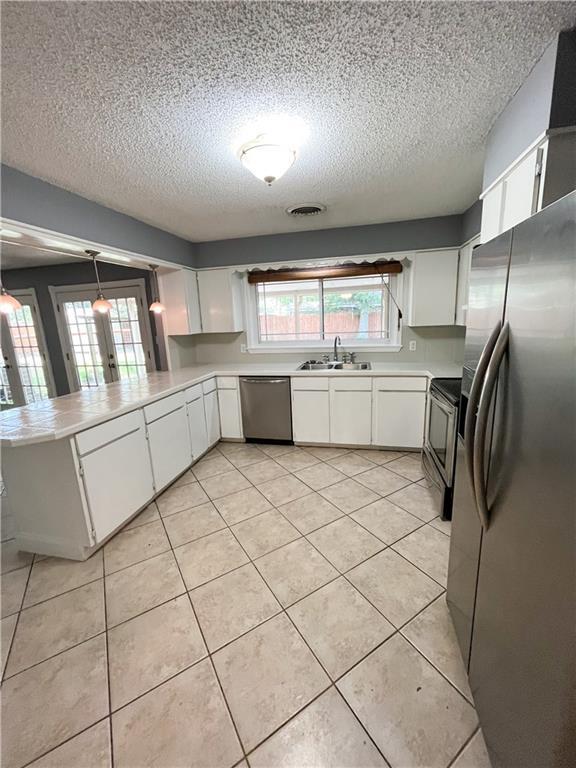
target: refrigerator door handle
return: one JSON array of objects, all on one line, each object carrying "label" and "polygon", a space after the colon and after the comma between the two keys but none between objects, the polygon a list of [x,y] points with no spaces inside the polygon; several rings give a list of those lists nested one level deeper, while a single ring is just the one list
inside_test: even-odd
[{"label": "refrigerator door handle", "polygon": [[474,491],[477,509],[484,530],[488,529],[490,518],[490,513],[487,496],[485,462],[485,444],[491,404],[498,377],[500,366],[508,347],[509,335],[509,325],[507,321],[502,327],[489,362],[483,384],[479,402],[473,448],[473,461]]},{"label": "refrigerator door handle", "polygon": [[482,351],[474,376],[470,391],[464,430],[464,445],[465,461],[473,493],[475,494],[474,467],[474,447],[478,408],[488,365],[491,359],[494,349],[502,328],[502,324],[500,320],[492,331]]}]

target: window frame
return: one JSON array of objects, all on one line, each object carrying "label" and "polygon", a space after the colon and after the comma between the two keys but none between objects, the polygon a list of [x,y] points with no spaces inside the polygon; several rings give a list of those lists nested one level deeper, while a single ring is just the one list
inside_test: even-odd
[{"label": "window frame", "polygon": [[[96,282],[70,285],[48,286],[54,309],[59,337],[63,355],[68,383],[72,392],[82,390],[74,364],[72,346],[67,324],[63,315],[59,308],[60,303],[67,300],[83,300],[87,298],[92,301],[96,298],[98,288]],[[147,373],[153,372],[156,368],[145,283],[142,278],[136,278],[132,280],[123,280],[102,282],[102,287],[105,297],[107,289],[112,298],[121,298],[131,296],[136,296],[144,350],[145,354]],[[102,334],[98,333],[98,338],[102,359],[106,361],[111,331],[111,327],[104,327]],[[105,384],[121,381],[119,377],[112,375],[108,367],[104,365]],[[104,324],[106,319],[98,316],[97,320]]]},{"label": "window frame", "polygon": [[[278,341],[269,342],[260,340],[258,326],[258,311],[257,284],[249,284],[247,275],[244,275],[244,287],[246,318],[247,352],[256,354],[275,353],[283,353],[307,351],[320,351],[325,352],[333,348],[334,338],[282,342]],[[392,300],[388,302],[390,338],[386,340],[366,339],[346,339],[342,341],[342,347],[351,351],[382,352],[399,352],[402,348],[402,320],[398,329],[398,312]],[[404,288],[403,273],[389,275],[389,287],[393,297],[401,307]]]},{"label": "window frame", "polygon": [[42,400],[26,402],[25,387],[22,383],[9,323],[8,317],[3,316],[1,324],[2,346],[6,364],[9,366],[7,373],[13,400],[13,404],[3,404],[2,409],[25,406],[43,402],[56,396],[56,390],[51,361],[47,346],[43,323],[39,308],[35,288],[11,289],[10,294],[19,300],[21,304],[31,307],[39,353],[42,357],[47,391],[47,397]]}]

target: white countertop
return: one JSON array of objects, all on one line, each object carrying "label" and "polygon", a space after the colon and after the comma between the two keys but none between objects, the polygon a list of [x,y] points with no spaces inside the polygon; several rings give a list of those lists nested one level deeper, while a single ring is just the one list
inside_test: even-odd
[{"label": "white countertop", "polygon": [[136,409],[214,376],[272,375],[301,376],[371,376],[378,375],[442,377],[459,377],[463,374],[461,366],[448,363],[439,364],[417,363],[372,363],[372,370],[358,371],[297,371],[298,363],[256,364],[231,363],[198,365],[169,372],[156,372],[148,374],[145,379],[118,382],[9,410],[0,413],[0,446],[6,447],[26,445],[54,440],[66,437]]}]

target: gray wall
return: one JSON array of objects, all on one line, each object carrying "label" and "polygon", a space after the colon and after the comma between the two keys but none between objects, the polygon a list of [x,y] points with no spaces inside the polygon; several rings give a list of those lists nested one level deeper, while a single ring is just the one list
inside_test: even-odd
[{"label": "gray wall", "polygon": [[95,242],[188,266],[194,266],[195,244],[135,219],[2,164],[1,173],[2,215],[9,219]]},{"label": "gray wall", "polygon": [[486,147],[483,183],[483,189],[487,188],[534,140],[548,128],[551,108],[558,38],[556,38],[548,47],[527,78],[495,122],[489,134]]},{"label": "gray wall", "polygon": [[477,200],[473,205],[462,214],[460,241],[460,244],[464,244],[480,233],[481,229],[482,205],[482,200]]},{"label": "gray wall", "polygon": [[545,130],[576,125],[576,29],[562,31],[549,45],[527,78],[494,123],[487,139],[483,185],[484,190]]},{"label": "gray wall", "polygon": [[461,244],[461,215],[440,217],[353,227],[339,228],[197,243],[196,267],[229,266],[250,263],[264,263],[276,261],[336,257],[385,252],[457,246]]},{"label": "gray wall", "polygon": [[[81,284],[94,282],[94,270],[92,264],[88,262],[22,269],[6,270],[1,273],[2,281],[7,290],[34,288],[36,293],[47,346],[54,376],[57,395],[68,394],[70,390],[68,384],[63,353],[59,338],[55,314],[48,288],[49,285],[59,286]],[[146,283],[147,300],[152,301],[151,291],[150,272],[101,262],[98,264],[101,281],[104,285],[106,281],[144,279]],[[159,352],[156,340],[157,332],[153,316],[150,317],[156,367],[159,368]]]}]

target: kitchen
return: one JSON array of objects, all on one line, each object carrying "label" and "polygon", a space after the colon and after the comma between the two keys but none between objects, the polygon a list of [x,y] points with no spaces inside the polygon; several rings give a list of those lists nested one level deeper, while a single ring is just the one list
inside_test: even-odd
[{"label": "kitchen", "polygon": [[[526,14],[530,43],[517,32],[498,37],[490,25],[517,20],[518,8],[458,5],[477,35],[482,33],[502,71],[498,100],[484,68],[473,74],[487,110],[469,143],[454,144],[445,172],[454,183],[438,193],[432,168],[420,154],[390,174],[387,212],[372,194],[383,181],[358,177],[351,158],[367,156],[361,139],[349,137],[347,182],[362,198],[347,211],[346,186],[334,181],[340,156],[330,154],[347,133],[325,131],[307,105],[308,122],[267,107],[267,124],[240,131],[220,113],[220,87],[201,89],[207,115],[235,134],[234,151],[201,135],[207,164],[183,207],[164,175],[152,203],[150,156],[123,147],[133,166],[114,171],[101,147],[118,138],[157,139],[151,125],[110,123],[114,98],[128,97],[119,80],[107,97],[98,90],[103,77],[134,62],[116,43],[81,66],[82,76],[63,66],[86,47],[85,30],[119,34],[175,36],[180,24],[201,24],[220,36],[264,47],[251,6],[233,2],[231,19],[213,3],[178,5],[148,4],[150,19],[123,2],[107,17],[97,5],[5,4],[7,83],[1,223],[2,269],[2,559],[3,763],[8,766],[339,765],[476,767],[572,765],[576,752],[567,699],[573,675],[574,480],[575,446],[569,418],[544,425],[558,411],[574,413],[573,376],[576,116],[571,91],[576,71],[575,4],[540,3]],[[310,36],[338,29],[340,49],[351,53],[344,15],[393,27],[411,20],[407,4],[326,4],[327,19],[311,21],[311,4],[261,4],[266,29],[279,21],[298,50],[287,5],[310,24]],[[102,109],[90,122],[101,167],[91,180],[71,164],[89,162],[79,141],[59,144],[63,107],[81,136],[82,115],[68,98],[84,84]],[[449,29],[464,32],[441,5],[421,4],[417,22],[450,47]],[[49,51],[44,72],[24,54],[33,42]],[[537,518],[552,497],[554,522],[543,532]],[[169,68],[180,64],[151,44],[146,53]],[[318,162],[324,161],[330,184],[315,182]],[[451,67],[431,88],[458,82]],[[22,115],[14,110],[22,87],[29,97]],[[369,162],[389,146],[375,139]],[[73,51],[59,44],[75,28]],[[59,106],[39,98],[46,86]],[[196,177],[184,163],[182,183]],[[174,128],[185,115],[168,113]]]}]

